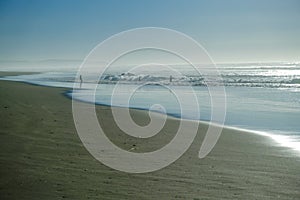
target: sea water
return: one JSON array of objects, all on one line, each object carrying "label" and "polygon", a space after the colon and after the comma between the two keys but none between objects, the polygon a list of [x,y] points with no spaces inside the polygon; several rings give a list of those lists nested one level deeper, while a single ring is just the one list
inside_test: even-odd
[{"label": "sea water", "polygon": [[[135,108],[148,110],[153,109],[157,112],[165,112],[170,115],[187,119],[210,121],[211,117],[211,101],[205,80],[201,75],[196,75],[189,70],[183,71],[182,76],[172,76],[172,81],[167,71],[159,73],[145,70],[138,74],[130,73],[122,71],[122,66],[117,70],[105,74],[101,77],[96,76],[91,78],[83,77],[84,81],[81,90],[76,90],[76,93],[72,93],[76,71],[71,69],[60,72],[53,72],[53,69],[39,74],[27,75],[5,77],[1,79],[17,81],[22,81],[34,84],[57,87],[66,87],[71,89],[66,95],[79,100],[99,104]],[[228,126],[249,130],[256,133],[270,137],[280,144],[291,148],[300,152],[300,64],[294,63],[257,64],[228,65],[218,66],[222,76],[222,83],[224,84],[226,92],[226,114],[225,125]],[[194,92],[198,100],[198,105],[190,104],[188,98],[185,102],[186,105],[181,105],[176,96],[172,91],[176,91],[184,95],[190,93]],[[139,84],[144,84],[132,94],[129,102],[124,101],[129,92]],[[112,101],[112,94],[117,83],[120,88],[119,92],[114,94],[114,101]],[[181,107],[184,106],[187,111],[182,116]],[[198,106],[200,110],[200,116],[195,111],[195,106]],[[184,69],[184,66],[174,66],[178,68]],[[161,105],[154,109],[152,105]],[[96,87],[95,91],[90,88]],[[93,97],[95,94],[95,102]]]}]

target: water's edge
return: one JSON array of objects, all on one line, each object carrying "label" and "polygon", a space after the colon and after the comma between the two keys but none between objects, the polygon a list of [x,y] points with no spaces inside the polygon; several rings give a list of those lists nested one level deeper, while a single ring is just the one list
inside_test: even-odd
[{"label": "water's edge", "polygon": [[[143,108],[136,107],[132,107],[114,106],[115,107],[126,108],[145,111],[151,112],[155,112],[157,114],[162,115],[166,115],[169,117],[182,120],[195,121],[209,125],[220,126],[224,127],[223,128],[240,131],[258,135],[261,136],[272,139],[275,143],[272,145],[276,145],[289,148],[291,150],[295,150],[291,152],[292,155],[296,151],[297,153],[298,154],[295,154],[300,156],[300,146],[296,146],[289,138],[288,136],[272,134],[267,132],[248,129],[231,126],[211,123],[210,121],[200,120],[195,120],[183,118],[183,117],[176,114],[168,113],[162,113]],[[19,82],[31,85],[46,87],[62,88],[66,90],[61,94],[65,97],[71,100],[74,100],[86,103],[91,103],[91,102],[73,98],[72,94],[73,90],[73,88],[60,86],[50,86],[50,85],[34,83],[29,81],[21,80],[13,80],[9,78],[9,76],[5,77],[0,77],[0,80],[8,81]],[[112,105],[100,103],[96,102],[95,105],[110,107],[112,107]]]}]

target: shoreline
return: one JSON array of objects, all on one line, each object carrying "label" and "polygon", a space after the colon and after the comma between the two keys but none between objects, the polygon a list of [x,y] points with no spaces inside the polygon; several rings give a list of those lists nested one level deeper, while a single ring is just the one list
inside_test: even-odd
[{"label": "shoreline", "polygon": [[[182,157],[169,166],[158,171],[144,174],[127,174],[110,169],[94,159],[83,146],[77,134],[72,117],[71,101],[62,95],[66,90],[62,88],[53,88],[8,81],[0,81],[1,107],[1,154],[0,159],[1,175],[0,194],[5,199],[38,199],[42,194],[47,199],[58,199],[62,198],[81,199],[93,198],[110,199],[199,199],[203,198],[220,199],[230,199],[234,198],[245,199],[259,199],[272,198],[297,199],[300,194],[299,188],[300,180],[299,158],[294,156],[285,148],[272,145],[268,139],[254,134],[237,130],[224,129],[218,142],[210,154],[203,159],[198,159],[198,152],[207,128],[206,124],[200,124],[198,133],[192,145]],[[103,127],[109,130],[110,139],[126,151],[135,147],[135,151],[150,151],[166,144],[173,137],[172,133],[178,126],[179,119],[168,117],[167,126],[163,131],[150,140],[141,141],[124,135],[119,129],[114,126],[110,108],[106,106],[96,106],[98,116],[103,122]],[[148,117],[145,111],[130,109],[133,117],[139,124],[147,124]]]},{"label": "shoreline", "polygon": [[25,72],[11,71],[0,71],[0,78],[2,78],[6,76],[13,76],[24,75],[39,74],[43,72],[27,72],[23,71]]},{"label": "shoreline", "polygon": [[[148,110],[148,109],[141,108],[135,107],[129,107],[129,109],[139,110],[147,112],[153,112],[157,114],[165,115],[170,118],[172,118],[189,121],[194,121],[200,123],[207,124],[205,125],[211,124],[214,126],[222,126],[223,128],[240,131],[247,132],[249,133],[258,135],[267,138],[269,138],[275,143],[272,145],[276,145],[284,147],[289,149],[293,155],[298,156],[300,156],[300,149],[299,142],[292,141],[289,136],[285,135],[279,135],[272,133],[272,129],[271,132],[260,130],[250,129],[246,128],[242,128],[228,125],[212,123],[210,121],[182,118],[179,116],[175,114],[169,113],[162,113]],[[8,80],[6,81],[20,82],[26,84],[44,87],[55,88],[60,88],[65,89],[64,96],[72,101],[72,88],[67,87],[51,86],[34,83],[27,82],[25,81],[20,81]],[[37,72],[11,72],[5,71],[7,72],[0,72],[0,78],[3,78],[5,76],[28,75],[33,74],[37,74]],[[95,105],[100,106],[104,106],[111,107],[112,105],[100,103],[95,103]],[[85,103],[90,103],[92,102],[80,100],[76,100]],[[118,106],[113,106],[116,107],[120,108],[124,108],[126,107]]]}]

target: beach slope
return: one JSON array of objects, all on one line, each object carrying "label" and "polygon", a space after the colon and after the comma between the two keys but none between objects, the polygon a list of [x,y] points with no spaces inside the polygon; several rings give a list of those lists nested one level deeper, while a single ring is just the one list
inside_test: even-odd
[{"label": "beach slope", "polygon": [[[0,81],[0,178],[0,199],[7,199],[236,199],[300,199],[300,159],[289,150],[275,144],[270,139],[250,133],[227,129],[224,129],[219,141],[211,153],[203,159],[198,159],[198,154],[207,126],[201,123],[196,139],[187,152],[178,160],[166,168],[155,172],[143,174],[129,174],[113,170],[105,166],[93,158],[83,146],[77,134],[72,117],[72,101],[63,95],[66,89],[45,87],[6,81]],[[102,106],[97,106],[97,114],[109,138],[116,144],[124,149],[134,151],[151,151],[162,146],[172,139],[178,126],[179,120],[169,118],[165,128],[156,136],[148,140],[142,140],[129,137],[116,127],[112,117],[110,107]],[[131,110],[131,114],[138,124],[146,124],[149,120],[147,112],[138,110]]]}]

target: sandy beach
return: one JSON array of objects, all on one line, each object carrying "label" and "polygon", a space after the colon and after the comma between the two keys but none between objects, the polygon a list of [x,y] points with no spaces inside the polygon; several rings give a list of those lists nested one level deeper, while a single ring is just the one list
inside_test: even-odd
[{"label": "sandy beach", "polygon": [[[155,172],[143,174],[129,174],[110,169],[93,158],[82,145],[75,128],[72,115],[72,101],[64,96],[66,89],[60,88],[52,88],[7,81],[0,81],[0,138],[1,143],[0,160],[1,177],[0,186],[0,198],[5,199],[189,199],[193,200],[200,199],[300,199],[300,157],[295,155],[293,151],[278,145],[268,138],[250,133],[228,129],[224,129],[218,143],[210,154],[203,159],[198,159],[198,153],[207,125],[200,123],[198,135],[189,149],[181,158],[166,168]],[[178,126],[178,119],[169,118],[163,130],[153,138],[144,140],[128,137],[117,128],[113,120],[110,107],[104,106],[97,106],[97,114],[110,139],[121,148],[141,152],[154,150],[166,144],[172,137]],[[149,119],[146,111],[136,110],[131,110],[131,114],[138,124],[146,124]]]}]

